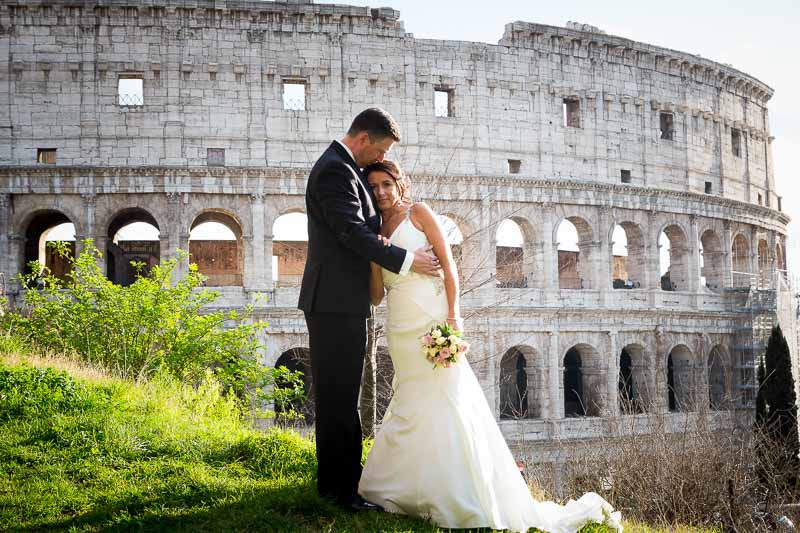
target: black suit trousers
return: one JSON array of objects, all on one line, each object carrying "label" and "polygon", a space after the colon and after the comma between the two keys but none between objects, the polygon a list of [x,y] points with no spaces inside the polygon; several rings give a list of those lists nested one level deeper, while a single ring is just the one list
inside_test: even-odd
[{"label": "black suit trousers", "polygon": [[320,495],[348,504],[356,495],[361,472],[362,434],[358,403],[366,345],[366,317],[346,314],[305,312],[305,316],[310,338],[311,368],[314,389],[316,446],[318,465],[317,489]]}]

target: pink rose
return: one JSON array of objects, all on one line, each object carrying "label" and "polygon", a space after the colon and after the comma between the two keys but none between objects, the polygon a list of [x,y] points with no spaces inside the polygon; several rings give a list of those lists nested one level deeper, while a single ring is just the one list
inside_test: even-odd
[{"label": "pink rose", "polygon": [[440,352],[440,357],[441,357],[445,359],[449,357],[450,355],[450,349],[448,348],[443,348]]},{"label": "pink rose", "polygon": [[469,344],[465,342],[461,343],[460,342],[458,349],[462,354],[464,354],[468,353],[469,349]]},{"label": "pink rose", "polygon": [[431,346],[433,342],[433,338],[430,334],[426,334],[422,339],[426,346]]}]

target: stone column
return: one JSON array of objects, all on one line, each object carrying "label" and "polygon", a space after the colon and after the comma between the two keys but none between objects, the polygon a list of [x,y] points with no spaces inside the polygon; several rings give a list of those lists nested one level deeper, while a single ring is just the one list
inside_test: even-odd
[{"label": "stone column", "polygon": [[500,411],[499,413],[500,406],[498,385],[499,381],[497,367],[501,364],[502,355],[498,356],[495,345],[495,336],[491,334],[485,335],[486,343],[485,347],[487,358],[487,374],[486,378],[488,382],[484,388],[487,402],[495,418],[499,419]]},{"label": "stone column", "polygon": [[648,222],[644,230],[645,266],[644,268],[645,282],[642,287],[652,290],[660,290],[661,286],[660,259],[660,244],[659,246],[660,233],[657,233],[658,228],[657,211],[650,211],[648,214]]},{"label": "stone column", "polygon": [[496,274],[496,226],[493,224],[494,220],[491,203],[494,195],[489,193],[489,191],[484,191],[480,211],[480,222],[478,227],[481,231],[482,238],[479,242],[480,251],[478,257],[480,272],[477,277],[478,282],[492,278],[492,282],[487,284],[484,288],[494,289]]},{"label": "stone column", "polygon": [[692,213],[689,217],[689,235],[687,236],[688,250],[688,254],[686,258],[689,278],[688,285],[684,290],[688,290],[693,294],[699,291],[700,280],[699,241],[697,226],[697,216]]},{"label": "stone column", "polygon": [[752,275],[751,279],[754,280],[755,286],[759,286],[760,282],[760,271],[758,257],[758,240],[757,229],[754,225],[750,230],[750,234],[748,237],[750,242],[749,251],[749,270]]},{"label": "stone column", "polygon": [[595,238],[593,254],[595,266],[593,275],[594,277],[592,288],[597,289],[601,291],[601,305],[604,304],[606,295],[604,293],[612,289],[613,263],[613,255],[610,241],[607,234],[600,232],[605,232],[607,228],[611,228],[613,217],[610,206],[601,206],[599,210],[599,227],[595,229],[597,234]]},{"label": "stone column", "polygon": [[732,275],[732,244],[730,230],[730,224],[726,219],[723,223],[723,232],[721,240],[722,251],[722,255],[721,257],[723,264],[722,276],[723,288],[731,288],[733,284]]},{"label": "stone column", "polygon": [[0,271],[5,279],[5,286],[7,290],[10,286],[10,264],[13,259],[9,245],[9,231],[10,233],[9,222],[10,194],[0,194]]},{"label": "stone column", "polygon": [[668,395],[667,360],[668,354],[666,351],[666,333],[661,325],[656,326],[654,334],[655,338],[655,350],[653,356],[653,372],[651,377],[652,389],[652,394],[651,399],[653,412],[663,414],[669,412]]},{"label": "stone column", "polygon": [[607,416],[615,417],[619,415],[620,411],[618,398],[619,392],[620,353],[617,330],[610,330],[608,333],[608,343],[610,355],[606,357],[608,371],[607,376],[607,391],[606,412]]},{"label": "stone column", "polygon": [[267,290],[267,276],[268,270],[267,262],[271,268],[271,255],[268,259],[265,250],[265,218],[264,193],[252,193],[250,198],[252,225],[252,238],[246,251],[245,260],[244,285],[246,289],[258,291]]},{"label": "stone column", "polygon": [[107,242],[108,236],[104,233],[98,233],[99,229],[96,226],[96,205],[97,195],[94,193],[81,193],[83,207],[83,211],[85,218],[82,225],[85,237],[80,237],[76,234],[76,257],[83,249],[82,242],[83,238],[91,238],[95,247],[98,249],[101,255],[96,261],[102,273],[105,275],[107,271]]},{"label": "stone column", "polygon": [[557,244],[555,240],[553,227],[555,215],[552,203],[545,203],[541,205],[541,214],[540,212],[542,242],[541,246],[542,268],[542,287],[548,290],[558,290],[559,286],[558,271],[558,259]]},{"label": "stone column", "polygon": [[543,380],[542,378],[544,370],[541,359],[535,358],[531,358],[527,363],[525,370],[527,381],[527,392],[528,418],[544,418],[544,406],[542,400],[542,389]]},{"label": "stone column", "polygon": [[[182,194],[177,192],[167,192],[167,214],[166,218],[169,231],[160,231],[160,254],[162,263],[166,260],[176,258],[178,249],[182,250],[188,253],[189,249],[189,235],[190,229],[188,225],[184,225],[183,214]],[[173,275],[173,280],[177,280],[183,277],[188,271],[188,266],[190,259],[179,260]]]},{"label": "stone column", "polygon": [[564,395],[563,364],[560,357],[559,334],[558,330],[549,332],[548,360],[549,372],[549,397],[547,415],[546,417],[552,419],[564,419]]},{"label": "stone column", "polygon": [[26,238],[22,235],[11,232],[7,236],[8,241],[7,276],[8,290],[12,292],[17,292],[20,287],[17,276],[25,271],[25,248]]}]

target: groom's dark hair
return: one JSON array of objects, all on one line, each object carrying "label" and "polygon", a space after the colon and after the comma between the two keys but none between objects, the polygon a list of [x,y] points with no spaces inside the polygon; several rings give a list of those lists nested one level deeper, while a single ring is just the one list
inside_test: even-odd
[{"label": "groom's dark hair", "polygon": [[372,141],[381,140],[390,137],[397,143],[401,139],[399,126],[393,117],[386,111],[380,108],[368,108],[357,115],[354,119],[347,133],[349,136],[354,137],[360,133],[366,131]]}]

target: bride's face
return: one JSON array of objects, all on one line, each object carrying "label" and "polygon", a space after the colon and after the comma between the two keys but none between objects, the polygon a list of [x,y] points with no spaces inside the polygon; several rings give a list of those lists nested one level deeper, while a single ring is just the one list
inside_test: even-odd
[{"label": "bride's face", "polygon": [[372,188],[380,210],[385,211],[397,204],[400,200],[400,196],[398,188],[393,178],[385,172],[376,170],[370,173],[368,177],[368,182]]}]

